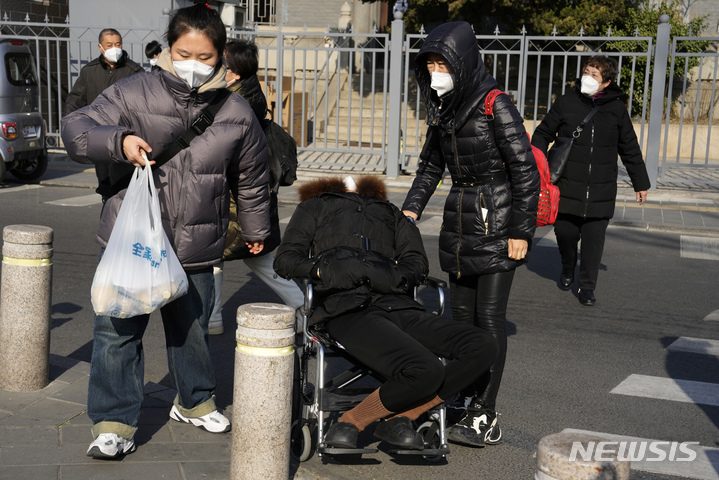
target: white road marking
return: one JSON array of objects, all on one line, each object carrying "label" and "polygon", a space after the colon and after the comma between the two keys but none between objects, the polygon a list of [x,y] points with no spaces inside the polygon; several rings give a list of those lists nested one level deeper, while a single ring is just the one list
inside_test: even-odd
[{"label": "white road marking", "polygon": [[43,188],[42,185],[31,184],[33,185],[26,185],[9,187],[9,186],[4,187],[0,186],[0,194],[5,193],[15,193],[21,191],[32,190],[36,189]]},{"label": "white road marking", "polygon": [[286,217],[279,220],[279,224],[288,224],[291,218],[292,217]]},{"label": "white road marking", "polygon": [[[666,459],[662,461],[649,461],[648,458],[658,458],[654,455],[650,456],[648,451],[644,461],[631,461],[631,469],[689,478],[705,480],[719,480],[719,449],[694,444],[683,446],[697,453],[696,458],[692,461],[670,461]],[[612,434],[572,429],[565,429],[562,433],[581,433],[605,438],[609,441],[620,442],[652,442],[657,440],[617,435]],[[693,442],[691,438],[681,440],[687,442]],[[667,448],[666,443],[663,449]]]},{"label": "white road marking", "polygon": [[539,240],[533,245],[536,247],[542,247],[557,248],[556,236],[554,233],[554,229],[550,226],[545,227],[537,228],[535,235],[535,240]]},{"label": "white road marking", "polygon": [[705,321],[719,321],[719,310],[715,310],[704,318]]},{"label": "white road marking", "polygon": [[701,237],[681,235],[680,238],[680,258],[687,258],[707,260],[719,260],[719,238],[713,237]]},{"label": "white road marking", "polygon": [[719,340],[714,340],[686,337],[681,337],[666,347],[666,351],[679,352],[695,353],[708,355],[719,356]]},{"label": "white road marking", "polygon": [[64,206],[77,207],[81,207],[94,205],[102,203],[102,198],[98,193],[93,193],[93,194],[57,200],[53,201],[45,202],[46,204]]},{"label": "white road marking", "polygon": [[698,404],[714,406],[719,406],[719,384],[642,375],[632,374],[609,392],[616,394]]},{"label": "white road marking", "polygon": [[443,222],[443,217],[438,215],[433,215],[435,216],[430,216],[420,221],[417,225],[419,229],[422,236],[439,236],[441,227]]}]

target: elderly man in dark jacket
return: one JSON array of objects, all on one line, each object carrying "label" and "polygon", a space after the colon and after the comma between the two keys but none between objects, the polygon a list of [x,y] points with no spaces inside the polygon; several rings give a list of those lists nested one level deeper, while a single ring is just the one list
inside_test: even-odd
[{"label": "elderly man in dark jacket", "polygon": [[[66,99],[64,109],[64,116],[92,103],[105,89],[119,80],[143,71],[142,67],[129,59],[127,52],[122,49],[122,37],[118,31],[112,28],[102,29],[99,35],[98,46],[101,54],[82,68],[79,75]],[[109,177],[109,168],[107,164],[98,163],[95,167],[99,184]]]},{"label": "elderly man in dark jacket", "polygon": [[593,56],[588,59],[584,66],[582,79],[577,80],[575,89],[558,98],[534,133],[532,143],[545,152],[556,137],[571,137],[576,128],[594,108],[598,108],[572,145],[568,162],[557,184],[560,190],[559,214],[555,223],[555,232],[562,261],[562,269],[559,281],[560,288],[568,291],[572,288],[578,253],[578,243],[581,237],[581,259],[578,282],[580,303],[589,307],[596,303],[595,291],[608,223],[614,213],[617,191],[618,157],[620,157],[629,175],[636,194],[636,200],[641,204],[645,201],[650,183],[640,147],[624,100],[625,94],[613,81],[617,74],[616,63],[604,56]]},{"label": "elderly man in dark jacket", "polygon": [[535,231],[540,182],[538,172],[521,116],[507,94],[495,98],[493,121],[488,119],[485,112],[485,100],[488,94],[497,88],[497,82],[486,70],[473,30],[467,22],[451,22],[437,27],[428,35],[415,60],[415,69],[418,85],[427,109],[428,131],[417,174],[402,208],[406,215],[418,219],[447,169],[451,175],[452,187],[446,201],[439,241],[439,258],[442,269],[449,274],[453,319],[466,322],[493,334],[498,343],[499,353],[490,370],[464,392],[458,410],[467,415],[447,432],[450,440],[471,445],[496,444],[501,442],[501,429],[497,423],[496,400],[503,372],[507,347],[506,310],[515,269],[526,262],[530,243]]},{"label": "elderly man in dark jacket", "polygon": [[[411,296],[412,288],[422,282],[428,272],[428,264],[418,228],[386,199],[386,189],[380,179],[363,176],[356,184],[350,179],[321,179],[302,186],[300,190],[301,202],[290,220],[274,264],[277,272],[287,278],[307,276],[314,279],[316,307],[310,318],[310,324],[319,324],[353,356],[389,380],[354,408],[346,412],[328,431],[324,440],[329,447],[356,448],[358,433],[377,419],[388,418],[375,428],[375,437],[400,447],[420,450],[424,448],[423,439],[410,425],[419,415],[454,395],[487,369],[496,356],[496,345],[492,336],[463,323],[436,317],[428,313]],[[438,359],[439,355],[449,360],[444,366]]]}]

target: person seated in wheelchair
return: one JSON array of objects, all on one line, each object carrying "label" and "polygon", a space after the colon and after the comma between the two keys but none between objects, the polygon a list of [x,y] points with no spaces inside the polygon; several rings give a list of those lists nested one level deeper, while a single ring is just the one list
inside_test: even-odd
[{"label": "person seated in wheelchair", "polygon": [[[413,288],[424,281],[430,269],[419,230],[398,208],[387,200],[385,185],[380,178],[365,176],[357,179],[325,178],[303,184],[298,191],[301,200],[288,225],[274,263],[275,272],[287,279],[309,277],[314,285],[314,306],[307,325],[322,329],[356,359],[389,380],[333,423],[323,440],[327,447],[356,449],[358,433],[377,420],[382,420],[373,432],[376,438],[405,449],[422,450],[425,442],[411,425],[421,414],[438,405],[469,385],[490,367],[497,355],[497,344],[492,336],[468,324],[442,318],[427,312],[412,296]],[[483,446],[483,440],[467,434],[465,445]]]}]

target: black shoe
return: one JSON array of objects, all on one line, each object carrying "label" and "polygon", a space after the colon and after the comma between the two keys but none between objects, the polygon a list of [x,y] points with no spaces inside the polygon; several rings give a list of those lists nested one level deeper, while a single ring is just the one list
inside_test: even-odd
[{"label": "black shoe", "polygon": [[402,416],[396,416],[391,419],[384,421],[380,421],[375,430],[374,436],[380,440],[385,441],[395,446],[406,449],[417,450],[424,450],[424,441],[422,437],[413,427],[409,418]]},{"label": "black shoe", "polygon": [[572,273],[568,273],[562,272],[559,279],[559,285],[561,289],[566,291],[571,289],[574,282],[574,276]]},{"label": "black shoe", "polygon": [[357,447],[357,441],[359,430],[355,425],[347,422],[337,422],[331,426],[325,435],[324,441],[325,445],[330,447],[356,449]]},{"label": "black shoe", "polygon": [[475,447],[482,447],[486,445],[495,445],[501,443],[502,434],[498,422],[498,414],[493,410],[484,407],[477,402],[472,402],[468,408],[465,417],[458,423],[447,430],[447,438],[452,442]]},{"label": "black shoe", "polygon": [[592,306],[596,303],[596,299],[592,290],[585,290],[579,289],[579,301],[582,305],[587,306]]}]

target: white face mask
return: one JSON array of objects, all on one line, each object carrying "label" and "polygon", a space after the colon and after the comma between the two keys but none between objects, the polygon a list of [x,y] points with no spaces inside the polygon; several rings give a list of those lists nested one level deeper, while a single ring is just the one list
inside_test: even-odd
[{"label": "white face mask", "polygon": [[157,58],[154,58],[149,60],[150,65],[154,67],[157,64],[158,60]]},{"label": "white face mask", "polygon": [[431,72],[431,83],[430,87],[435,90],[440,97],[452,91],[454,87],[453,74],[448,73]]},{"label": "white face mask", "polygon": [[123,50],[117,47],[113,47],[106,50],[100,46],[107,61],[114,64],[122,57]]},{"label": "white face mask", "polygon": [[186,60],[182,61],[173,61],[173,66],[178,77],[180,78],[190,85],[191,88],[195,88],[202,85],[211,78],[215,70],[214,66],[205,64],[194,60]]},{"label": "white face mask", "polygon": [[597,93],[599,89],[599,82],[591,76],[586,75],[581,77],[581,93],[586,95],[591,96]]}]

